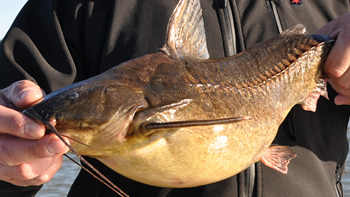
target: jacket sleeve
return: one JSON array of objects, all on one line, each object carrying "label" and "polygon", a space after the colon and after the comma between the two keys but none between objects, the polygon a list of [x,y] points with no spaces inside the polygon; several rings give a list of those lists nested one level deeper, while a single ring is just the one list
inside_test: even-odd
[{"label": "jacket sleeve", "polygon": [[[85,14],[81,10],[84,2],[74,1],[38,0],[29,0],[19,13],[0,46],[0,88],[3,88],[18,80],[27,79],[34,81],[48,93],[55,90],[72,83],[77,79],[77,70],[81,68],[81,62],[78,51],[81,47],[79,43],[80,39],[74,37],[78,35],[81,24],[79,18]],[[67,27],[68,32],[64,32],[62,27]],[[79,10],[77,5],[81,5]],[[82,76],[85,72],[80,72]]]}]

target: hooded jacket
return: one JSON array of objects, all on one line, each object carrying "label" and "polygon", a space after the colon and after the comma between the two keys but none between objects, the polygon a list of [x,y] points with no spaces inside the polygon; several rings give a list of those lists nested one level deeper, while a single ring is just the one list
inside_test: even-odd
[{"label": "hooded jacket", "polygon": [[[96,75],[125,61],[153,52],[164,44],[167,22],[178,0],[130,0],[126,1],[116,0],[29,0],[17,17],[1,44],[0,51],[0,87],[3,88],[18,80],[27,79],[34,81],[48,93],[73,83]],[[336,94],[329,86],[329,101],[323,98],[319,100],[316,113],[303,111],[299,105],[295,106],[281,125],[274,144],[291,146],[298,156],[289,164],[289,173],[284,175],[274,171],[259,162],[240,174],[219,182],[194,188],[175,189],[150,186],[133,181],[115,173],[96,160],[88,158],[91,163],[125,192],[131,196],[175,197],[180,196],[218,196],[222,197],[231,196],[243,197],[248,196],[342,196],[341,175],[348,150],[348,144],[346,135],[349,116],[349,106],[336,106],[333,101]],[[257,0],[201,0],[208,47],[211,58],[218,58],[235,54],[257,43],[267,39],[296,24],[301,23],[306,25],[308,32],[313,33],[324,24],[350,11],[350,2],[345,0],[330,1],[324,0],[313,1],[307,0]],[[69,197],[94,197],[119,196],[82,170],[70,189]],[[0,181],[0,196],[34,196],[41,186],[19,187]]]}]

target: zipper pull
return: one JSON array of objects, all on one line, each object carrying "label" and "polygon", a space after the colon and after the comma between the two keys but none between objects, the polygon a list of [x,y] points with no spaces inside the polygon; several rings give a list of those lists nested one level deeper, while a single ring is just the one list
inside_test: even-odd
[{"label": "zipper pull", "polygon": [[336,186],[336,190],[338,194],[339,197],[343,197],[343,189],[341,181],[341,166],[339,165],[337,165],[335,173]]}]

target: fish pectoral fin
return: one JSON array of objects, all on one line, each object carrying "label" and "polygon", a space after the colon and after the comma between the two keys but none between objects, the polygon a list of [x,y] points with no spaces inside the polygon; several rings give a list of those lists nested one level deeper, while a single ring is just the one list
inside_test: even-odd
[{"label": "fish pectoral fin", "polygon": [[280,172],[284,174],[287,174],[288,170],[288,165],[290,162],[290,160],[296,157],[296,154],[290,147],[286,146],[274,146],[267,149],[266,150],[263,154],[263,156],[259,160],[267,166]]},{"label": "fish pectoral fin", "polygon": [[224,124],[229,124],[238,122],[244,120],[249,120],[252,118],[248,116],[244,116],[242,117],[235,117],[219,119],[205,120],[199,120],[179,121],[172,122],[156,123],[145,123],[142,125],[143,129],[148,130],[159,129],[178,128],[188,127],[201,126],[206,126]]},{"label": "fish pectoral fin", "polygon": [[200,5],[200,1],[186,0],[181,0],[178,4],[169,20],[167,30],[166,42],[164,46],[159,50],[173,57],[180,58],[185,59],[183,58],[189,57],[195,59],[209,59],[209,55],[207,47],[206,38],[203,19],[202,14],[202,10]]}]

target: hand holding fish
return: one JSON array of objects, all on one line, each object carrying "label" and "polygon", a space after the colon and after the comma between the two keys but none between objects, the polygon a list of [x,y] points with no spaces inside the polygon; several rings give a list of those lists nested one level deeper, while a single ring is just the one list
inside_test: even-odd
[{"label": "hand holding fish", "polygon": [[349,13],[329,23],[321,28],[317,33],[323,34],[336,39],[336,41],[324,65],[324,72],[329,76],[329,81],[332,86],[339,94],[335,99],[335,103],[339,105],[347,104],[348,106],[350,103],[350,41],[350,13]]},{"label": "hand holding fish", "polygon": [[40,185],[49,181],[61,166],[62,162],[62,154],[68,151],[66,147],[55,135],[45,135],[45,130],[44,126],[32,120],[24,115],[20,111],[30,106],[39,101],[43,98],[43,93],[37,85],[29,81],[19,81],[4,89],[0,90],[0,179],[13,184],[21,186],[36,185]]}]

